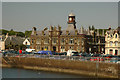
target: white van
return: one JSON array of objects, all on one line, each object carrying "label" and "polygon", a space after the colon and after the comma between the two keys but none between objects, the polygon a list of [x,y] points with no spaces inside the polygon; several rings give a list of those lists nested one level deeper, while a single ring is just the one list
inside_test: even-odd
[{"label": "white van", "polygon": [[74,50],[68,50],[67,52],[67,56],[71,56],[75,54],[76,53],[78,52]]},{"label": "white van", "polygon": [[27,52],[31,52],[36,50],[35,49],[26,49]]}]

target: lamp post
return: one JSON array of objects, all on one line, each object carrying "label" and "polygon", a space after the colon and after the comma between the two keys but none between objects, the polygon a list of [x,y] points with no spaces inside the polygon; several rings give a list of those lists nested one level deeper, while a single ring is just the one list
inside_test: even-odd
[{"label": "lamp post", "polygon": [[102,48],[102,54],[104,52],[104,48]]},{"label": "lamp post", "polygon": [[89,48],[89,53],[91,53],[91,48]]}]

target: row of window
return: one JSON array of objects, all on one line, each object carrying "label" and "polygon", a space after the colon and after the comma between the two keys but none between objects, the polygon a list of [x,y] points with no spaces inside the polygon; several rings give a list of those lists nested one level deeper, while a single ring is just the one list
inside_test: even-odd
[{"label": "row of window", "polygon": [[[42,50],[46,49],[47,50],[48,50],[48,46],[43,47],[45,48],[42,47]],[[71,46],[68,48],[74,50],[74,46]],[[37,49],[40,50],[41,49],[40,46],[37,46]],[[61,46],[61,49],[65,49],[65,46]],[[80,49],[79,45],[78,47],[77,47],[79,51]],[[82,47],[81,49],[83,49]]]},{"label": "row of window", "polygon": [[[74,43],[74,38],[70,38],[72,39],[69,39],[69,43],[72,44]],[[52,43],[57,43],[57,38],[53,38],[52,41]],[[48,44],[49,43],[49,39],[45,39],[44,42],[44,43]],[[38,44],[42,43],[41,42],[41,40],[39,39],[35,42]],[[61,43],[65,43],[65,39],[63,37],[61,40]],[[80,41],[80,39],[78,39],[78,44]],[[84,43],[84,41],[81,42]]]},{"label": "row of window", "polygon": [[118,38],[118,35],[116,33],[114,37],[111,33],[111,35],[108,35],[107,38],[114,38],[112,37]]},{"label": "row of window", "polygon": [[110,45],[111,46],[113,46],[114,43],[115,46],[118,46],[118,42],[116,41],[113,43],[111,40]]}]

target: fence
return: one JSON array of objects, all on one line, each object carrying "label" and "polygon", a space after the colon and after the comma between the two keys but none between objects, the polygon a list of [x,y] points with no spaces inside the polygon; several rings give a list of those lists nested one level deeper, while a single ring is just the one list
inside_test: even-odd
[{"label": "fence", "polygon": [[90,61],[99,62],[112,63],[117,63],[118,59],[119,58],[112,58],[98,57],[89,57],[77,56],[73,56],[59,55],[44,55],[30,54],[12,54],[10,55],[11,54],[5,56],[14,57],[23,57],[36,58],[42,58],[51,59],[55,59],[68,60],[72,60],[85,61]]}]

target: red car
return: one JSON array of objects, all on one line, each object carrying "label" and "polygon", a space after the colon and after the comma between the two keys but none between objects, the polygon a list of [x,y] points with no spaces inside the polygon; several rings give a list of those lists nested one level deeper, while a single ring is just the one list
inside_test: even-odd
[{"label": "red car", "polygon": [[90,61],[103,61],[103,58],[99,57],[93,57],[95,58],[91,58]]}]

